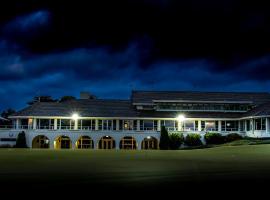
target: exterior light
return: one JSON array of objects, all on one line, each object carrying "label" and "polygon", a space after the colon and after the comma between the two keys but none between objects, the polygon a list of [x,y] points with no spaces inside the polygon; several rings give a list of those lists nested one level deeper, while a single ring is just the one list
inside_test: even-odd
[{"label": "exterior light", "polygon": [[177,117],[177,121],[182,122],[186,120],[184,119],[186,119],[184,115],[178,115]]},{"label": "exterior light", "polygon": [[147,136],[147,139],[151,139],[151,136]]},{"label": "exterior light", "polygon": [[74,113],[72,116],[73,121],[74,120],[78,120],[79,116],[77,113]]}]

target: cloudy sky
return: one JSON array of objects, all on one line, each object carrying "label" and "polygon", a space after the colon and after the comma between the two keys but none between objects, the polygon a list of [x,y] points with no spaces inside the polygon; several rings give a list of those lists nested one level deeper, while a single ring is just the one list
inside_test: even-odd
[{"label": "cloudy sky", "polygon": [[129,98],[131,90],[182,90],[225,91],[270,91],[270,11],[268,5],[258,1],[249,4],[245,1],[233,0],[136,0],[95,0],[87,2],[82,0],[70,1],[38,1],[34,0],[16,1],[11,0],[0,7],[0,111],[9,107],[17,109],[22,108],[35,95],[50,95],[56,98],[65,95],[72,95],[78,97],[80,91],[89,91],[101,98]]}]

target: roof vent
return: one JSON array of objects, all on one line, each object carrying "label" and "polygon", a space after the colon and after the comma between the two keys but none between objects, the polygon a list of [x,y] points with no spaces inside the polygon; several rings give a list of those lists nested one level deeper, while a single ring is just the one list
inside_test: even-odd
[{"label": "roof vent", "polygon": [[97,97],[89,92],[80,92],[80,99],[97,99]]}]

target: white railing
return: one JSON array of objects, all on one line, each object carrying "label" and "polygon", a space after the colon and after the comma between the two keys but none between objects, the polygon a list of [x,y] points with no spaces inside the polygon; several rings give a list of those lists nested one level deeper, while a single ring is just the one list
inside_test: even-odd
[{"label": "white railing", "polygon": [[12,125],[0,125],[0,129],[13,129],[15,127]]}]

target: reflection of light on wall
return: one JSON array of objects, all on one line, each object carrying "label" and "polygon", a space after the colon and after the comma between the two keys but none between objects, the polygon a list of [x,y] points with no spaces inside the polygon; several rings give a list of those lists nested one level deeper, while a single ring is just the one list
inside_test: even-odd
[{"label": "reflection of light on wall", "polygon": [[128,124],[126,122],[124,125],[125,128],[128,128]]},{"label": "reflection of light on wall", "polygon": [[30,118],[28,120],[28,125],[32,125],[33,124],[33,120],[34,119]]},{"label": "reflection of light on wall", "polygon": [[57,143],[58,142],[54,141],[54,148],[56,148]]},{"label": "reflection of light on wall", "polygon": [[206,124],[205,122],[206,126],[214,126],[216,124],[213,122],[206,122]]}]

